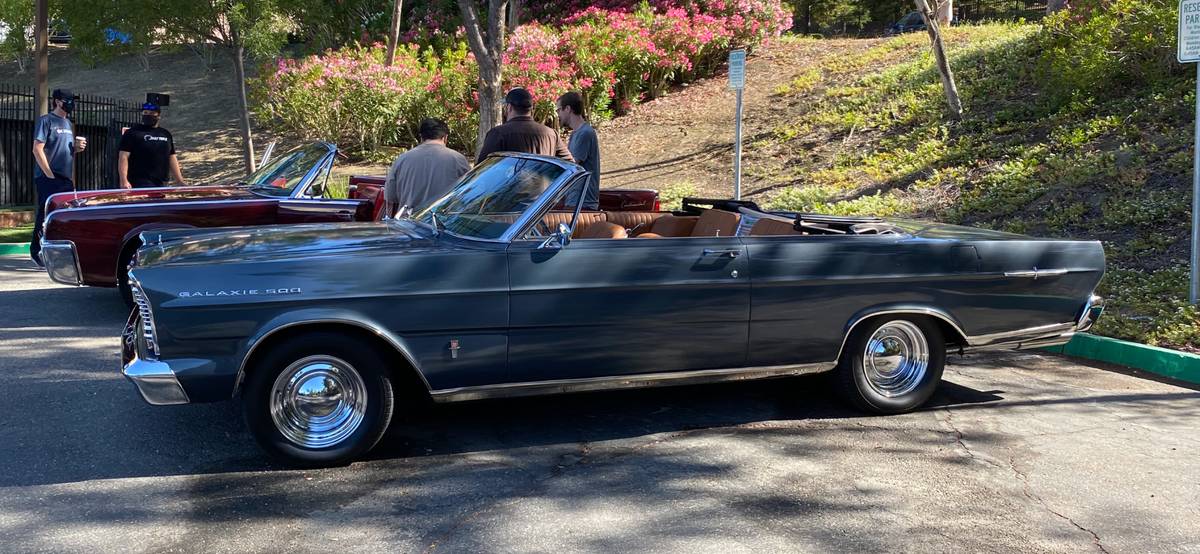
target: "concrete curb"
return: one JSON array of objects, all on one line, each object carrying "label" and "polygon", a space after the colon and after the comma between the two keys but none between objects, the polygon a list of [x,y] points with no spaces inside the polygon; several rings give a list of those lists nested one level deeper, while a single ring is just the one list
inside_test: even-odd
[{"label": "concrete curb", "polygon": [[29,243],[0,243],[0,255],[23,254],[29,255]]},{"label": "concrete curb", "polygon": [[1135,368],[1177,380],[1200,384],[1200,355],[1088,334],[1077,334],[1065,345],[1045,348],[1048,351]]}]

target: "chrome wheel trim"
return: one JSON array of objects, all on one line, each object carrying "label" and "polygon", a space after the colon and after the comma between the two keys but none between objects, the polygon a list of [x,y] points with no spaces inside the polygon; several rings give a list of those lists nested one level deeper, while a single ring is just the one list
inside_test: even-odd
[{"label": "chrome wheel trim", "polygon": [[276,428],[285,439],[300,447],[318,449],[336,446],[357,431],[363,422],[367,405],[366,383],[352,365],[341,359],[326,355],[317,355],[303,358],[289,365],[276,379],[270,392],[270,414]]},{"label": "chrome wheel trim", "polygon": [[906,320],[894,320],[885,323],[875,330],[866,343],[864,350],[863,367],[867,383],[876,393],[889,398],[899,397],[912,392],[920,385],[927,372],[929,365],[930,349],[925,335],[916,324]]}]

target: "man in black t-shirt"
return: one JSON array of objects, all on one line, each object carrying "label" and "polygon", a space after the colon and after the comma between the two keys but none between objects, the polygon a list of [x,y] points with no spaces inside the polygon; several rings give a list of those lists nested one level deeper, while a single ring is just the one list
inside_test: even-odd
[{"label": "man in black t-shirt", "polygon": [[156,104],[147,103],[142,106],[142,124],[136,125],[123,134],[119,147],[118,171],[121,188],[162,187],[167,183],[168,172],[178,185],[185,185],[176,153],[171,132],[158,126],[162,112]]}]

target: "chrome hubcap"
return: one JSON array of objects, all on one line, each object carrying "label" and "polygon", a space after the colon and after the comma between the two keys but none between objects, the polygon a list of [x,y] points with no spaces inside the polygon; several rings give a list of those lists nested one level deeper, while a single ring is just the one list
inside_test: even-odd
[{"label": "chrome hubcap", "polygon": [[867,342],[864,354],[864,370],[868,383],[875,392],[886,397],[897,397],[911,392],[919,386],[927,371],[929,360],[929,347],[924,335],[915,324],[904,320],[888,321],[876,330]]},{"label": "chrome hubcap", "polygon": [[363,421],[367,400],[366,387],[359,373],[348,363],[335,357],[321,355],[307,357],[293,363],[278,376],[271,391],[270,413],[276,427],[287,440],[301,447],[316,449],[334,446],[343,441],[355,432]]}]

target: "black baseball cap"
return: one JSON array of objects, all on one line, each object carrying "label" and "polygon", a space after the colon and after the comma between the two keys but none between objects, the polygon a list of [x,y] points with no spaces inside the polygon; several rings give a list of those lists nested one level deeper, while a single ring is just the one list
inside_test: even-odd
[{"label": "black baseball cap", "polygon": [[504,100],[506,104],[509,104],[517,108],[527,110],[532,108],[533,104],[533,97],[525,88],[514,88],[507,93]]},{"label": "black baseball cap", "polygon": [[75,96],[73,92],[69,89],[54,89],[52,93],[52,98],[59,100],[74,100]]}]

